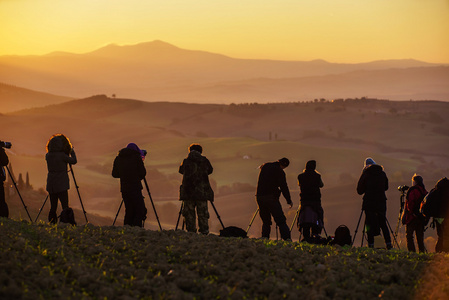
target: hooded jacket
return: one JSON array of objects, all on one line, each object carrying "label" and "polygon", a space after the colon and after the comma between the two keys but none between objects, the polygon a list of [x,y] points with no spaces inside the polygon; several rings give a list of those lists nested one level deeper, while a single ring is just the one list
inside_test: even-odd
[{"label": "hooded jacket", "polygon": [[146,174],[146,170],[140,152],[133,149],[127,148],[122,148],[119,152],[114,161],[113,165],[112,176],[115,178],[120,178],[121,191],[132,191],[137,189],[142,191],[143,187],[141,181],[145,178]]},{"label": "hooded jacket", "polygon": [[46,189],[50,194],[64,192],[70,188],[69,181],[68,168],[68,164],[77,164],[77,160],[74,150],[71,151],[70,156],[64,152],[65,147],[63,139],[59,137],[54,137],[49,141],[48,146],[48,152],[46,155],[47,166],[48,172]]},{"label": "hooded jacket", "polygon": [[316,165],[316,161],[307,162],[305,170],[300,174],[298,176],[298,184],[300,188],[301,192],[300,191],[301,204],[306,204],[309,202],[321,202],[321,194],[320,190],[324,185],[322,181],[321,176],[318,172],[315,171]]},{"label": "hooded jacket", "polygon": [[191,150],[188,155],[183,161],[179,168],[179,173],[183,175],[182,184],[180,188],[180,200],[196,200],[201,201],[214,200],[214,194],[209,181],[208,175],[212,174],[213,168],[208,159],[199,152],[194,150]]},{"label": "hooded jacket", "polygon": [[380,212],[386,212],[386,202],[387,198],[385,192],[388,188],[388,179],[381,165],[374,164],[366,166],[363,170],[357,186],[357,193],[360,195],[364,194],[363,198],[363,202],[362,209],[367,211]]}]

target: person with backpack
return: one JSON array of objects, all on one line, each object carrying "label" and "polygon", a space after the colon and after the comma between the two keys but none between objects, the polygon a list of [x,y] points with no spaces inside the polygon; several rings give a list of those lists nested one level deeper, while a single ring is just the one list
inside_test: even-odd
[{"label": "person with backpack", "polygon": [[324,212],[321,203],[321,194],[320,190],[324,185],[320,174],[316,170],[316,160],[311,160],[306,163],[305,168],[302,173],[297,176],[298,184],[300,188],[300,200],[301,206],[297,223],[299,231],[302,232],[305,241],[311,242],[313,238],[319,236],[324,226]]},{"label": "person with backpack", "polygon": [[182,215],[184,216],[186,228],[188,232],[197,232],[196,223],[196,214],[198,218],[198,231],[202,234],[206,235],[209,234],[209,226],[208,222],[209,218],[208,205],[208,201],[214,201],[214,193],[211,187],[208,176],[213,173],[213,168],[210,162],[206,157],[202,155],[203,148],[200,144],[194,143],[189,146],[189,155],[184,159],[179,168],[179,173],[183,175],[180,191],[179,200],[183,201]]},{"label": "person with backpack", "polygon": [[363,170],[357,185],[357,193],[360,195],[364,195],[363,200],[362,209],[365,213],[365,224],[368,242],[368,246],[373,249],[374,245],[374,237],[380,234],[380,230],[381,228],[386,245],[387,250],[392,248],[391,237],[387,225],[386,212],[387,208],[386,203],[387,198],[385,192],[389,188],[387,176],[382,166],[377,164],[372,158],[368,157],[365,161]]},{"label": "person with backpack", "polygon": [[47,167],[48,171],[46,189],[49,195],[51,206],[48,217],[49,222],[53,224],[57,224],[57,214],[58,200],[60,201],[63,209],[64,210],[69,208],[68,201],[68,189],[70,189],[68,171],[68,164],[72,165],[77,163],[76,155],[70,140],[62,134],[54,134],[48,141],[46,147],[47,152],[46,157]]},{"label": "person with backpack", "polygon": [[129,143],[126,147],[120,150],[114,160],[112,172],[112,176],[115,178],[120,178],[120,189],[125,207],[124,225],[143,227],[143,223],[146,218],[147,211],[142,192],[143,187],[141,181],[146,177],[146,170],[143,162],[145,158],[146,151],[142,150],[134,143]]},{"label": "person with backpack", "polygon": [[427,251],[424,245],[424,235],[425,219],[419,211],[421,203],[427,193],[423,182],[423,178],[416,174],[412,177],[412,185],[407,191],[404,209],[402,217],[402,222],[406,227],[406,233],[407,249],[412,252],[416,252],[415,244],[413,239],[415,234],[419,252],[424,253]]}]

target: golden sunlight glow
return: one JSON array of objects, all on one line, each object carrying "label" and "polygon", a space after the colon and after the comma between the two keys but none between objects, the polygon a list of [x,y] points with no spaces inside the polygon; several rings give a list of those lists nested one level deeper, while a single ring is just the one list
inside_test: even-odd
[{"label": "golden sunlight glow", "polygon": [[215,52],[238,58],[260,58],[286,60],[305,60],[322,59],[332,62],[362,62],[385,59],[415,59],[430,62],[449,63],[449,1],[445,0],[375,0],[281,0],[277,1],[267,0],[153,0],[76,0],[0,0],[0,55],[15,55],[44,54],[55,51],[82,53],[92,51],[107,44],[134,44],[155,40],[162,40],[182,48]]}]

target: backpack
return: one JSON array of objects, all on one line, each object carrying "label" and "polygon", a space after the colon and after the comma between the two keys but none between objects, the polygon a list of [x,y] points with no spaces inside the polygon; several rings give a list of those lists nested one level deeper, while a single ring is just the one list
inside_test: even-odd
[{"label": "backpack", "polygon": [[350,245],[352,244],[352,237],[351,237],[349,228],[345,225],[340,225],[340,226],[336,228],[334,237],[333,244],[337,244],[341,246]]},{"label": "backpack", "polygon": [[241,228],[233,226],[230,226],[220,230],[220,237],[236,237],[247,238],[247,234],[246,231]]},{"label": "backpack", "polygon": [[449,180],[445,177],[438,181],[434,188],[425,196],[421,204],[419,212],[428,218],[431,217],[440,218],[445,217],[445,208],[442,202],[444,194],[449,187]]},{"label": "backpack", "polygon": [[69,207],[63,209],[59,217],[60,221],[60,223],[69,223],[73,225],[76,225],[73,209]]}]

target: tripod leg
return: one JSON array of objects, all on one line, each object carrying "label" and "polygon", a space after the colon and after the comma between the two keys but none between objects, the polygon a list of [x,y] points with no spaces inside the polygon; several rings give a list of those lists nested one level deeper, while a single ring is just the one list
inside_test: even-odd
[{"label": "tripod leg", "polygon": [[217,217],[223,228],[224,230],[225,228],[225,227],[221,219],[215,206],[211,200],[210,202],[211,204],[217,216]]},{"label": "tripod leg", "polygon": [[247,234],[248,232],[250,229],[250,228],[252,225],[258,212],[259,212],[259,208],[257,208],[257,209],[253,215],[253,216],[250,222],[246,231]]},{"label": "tripod leg", "polygon": [[295,216],[293,220],[292,224],[290,228],[290,233],[293,229],[294,225],[296,221],[299,216],[300,207],[302,206],[299,206],[295,214]]},{"label": "tripod leg", "polygon": [[400,248],[400,246],[397,240],[395,235],[394,234],[389,222],[387,218],[385,217],[386,222],[391,233],[396,244],[398,248],[399,250]]},{"label": "tripod leg", "polygon": [[74,183],[75,187],[76,187],[77,193],[79,198],[83,213],[85,217],[86,223],[88,223],[87,215],[85,210],[84,207],[79,190],[79,186],[77,184],[74,173],[72,165],[70,163],[70,169]]},{"label": "tripod leg", "polygon": [[176,231],[178,228],[179,222],[181,217],[184,206],[184,202],[182,201],[181,207],[179,213],[175,229]]},{"label": "tripod leg", "polygon": [[5,166],[12,181],[18,194],[21,201],[29,218],[31,222],[33,222],[31,217],[28,211],[27,206],[26,206],[22,197],[15,181],[15,180],[11,174],[10,170],[9,170],[8,166]]},{"label": "tripod leg", "polygon": [[124,201],[123,198],[122,200],[119,207],[116,215],[112,225],[113,227],[115,224],[116,220],[118,216]]},{"label": "tripod leg", "polygon": [[144,178],[144,181],[148,194],[151,201],[152,206],[158,223],[160,229],[162,232],[161,222],[160,224],[159,218],[157,214],[155,206],[150,192],[146,178]]},{"label": "tripod leg", "polygon": [[[363,214],[363,210],[362,210],[358,221],[356,229],[354,233],[354,236],[352,241],[351,246],[353,246],[357,234],[361,219]],[[362,239],[363,241],[363,236]]]},{"label": "tripod leg", "polygon": [[44,207],[49,197],[49,194],[47,194],[47,195],[42,206],[39,210],[38,214],[34,222],[37,222],[38,219],[42,211],[42,210]]}]

